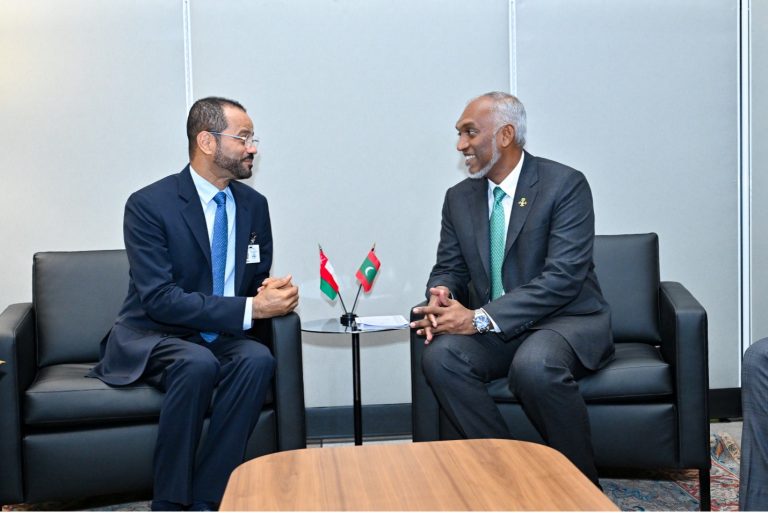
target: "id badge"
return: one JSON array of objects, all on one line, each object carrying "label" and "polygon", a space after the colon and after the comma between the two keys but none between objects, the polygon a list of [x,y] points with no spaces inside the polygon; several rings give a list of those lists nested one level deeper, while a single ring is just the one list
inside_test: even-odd
[{"label": "id badge", "polygon": [[247,253],[246,264],[260,263],[260,248],[258,244],[250,244],[247,249]]}]

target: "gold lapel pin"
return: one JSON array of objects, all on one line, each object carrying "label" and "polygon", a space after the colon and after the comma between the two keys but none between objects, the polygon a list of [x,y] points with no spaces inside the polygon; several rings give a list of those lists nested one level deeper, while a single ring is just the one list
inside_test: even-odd
[{"label": "gold lapel pin", "polygon": [[525,197],[522,197],[518,203],[518,204],[520,207],[524,207],[527,205],[527,201]]}]

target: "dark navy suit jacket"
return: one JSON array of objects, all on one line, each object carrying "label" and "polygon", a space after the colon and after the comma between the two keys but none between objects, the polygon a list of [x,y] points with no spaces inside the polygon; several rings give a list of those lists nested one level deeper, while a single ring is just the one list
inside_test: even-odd
[{"label": "dark navy suit jacket", "polygon": [[[268,276],[272,260],[272,237],[267,201],[263,196],[245,184],[233,181],[229,185],[236,202],[235,235],[235,297],[212,296],[212,276],[209,238],[202,206],[187,165],[180,173],[166,177],[132,194],[126,203],[124,219],[124,238],[130,269],[128,294],[112,330],[102,343],[102,359],[90,374],[111,385],[125,385],[136,381],[143,372],[151,352],[160,340],[171,337],[186,338],[202,331],[243,335],[246,296],[255,296],[262,281]],[[260,246],[260,262],[246,264],[247,246],[252,243]]]},{"label": "dark navy suit jacket", "polygon": [[526,152],[515,195],[507,234],[502,272],[505,295],[490,302],[490,256],[487,180],[466,179],[447,191],[442,212],[442,227],[436,262],[427,286],[446,285],[461,303],[471,309],[483,307],[501,329],[503,338],[512,339],[531,329],[551,329],[564,336],[586,368],[597,369],[609,360],[614,352],[610,324],[610,310],[602,295],[593,265],[594,216],[591,192],[586,179],[581,172],[553,161],[532,156]]}]

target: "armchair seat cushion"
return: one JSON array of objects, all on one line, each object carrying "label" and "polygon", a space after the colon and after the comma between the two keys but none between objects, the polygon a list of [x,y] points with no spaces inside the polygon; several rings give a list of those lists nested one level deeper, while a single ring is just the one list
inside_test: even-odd
[{"label": "armchair seat cushion", "polygon": [[[615,348],[615,358],[607,365],[595,373],[585,377],[579,381],[580,390],[587,403],[595,403],[619,401],[624,402],[636,400],[645,401],[668,398],[673,394],[673,379],[671,367],[663,359],[657,347],[645,343],[616,343]],[[507,386],[507,378],[501,378],[488,384],[488,391],[495,400],[501,402],[518,402]]]},{"label": "armchair seat cushion", "polygon": [[[65,425],[70,424],[82,427],[89,424],[101,424],[158,418],[164,394],[148,384],[140,381],[126,387],[112,387],[95,378],[89,378],[85,376],[96,363],[84,364],[60,364],[48,366],[40,369],[34,382],[25,393],[24,421],[26,425]],[[269,390],[265,404],[272,403],[272,391]]]},{"label": "armchair seat cushion", "polygon": [[60,364],[48,366],[40,369],[34,382],[25,393],[24,422],[28,425],[61,424],[75,423],[79,425],[90,423],[104,423],[134,419],[138,420],[158,417],[163,398],[163,394],[148,384],[140,381],[132,385],[124,387],[110,387],[98,379],[85,377],[95,363],[91,364]]}]

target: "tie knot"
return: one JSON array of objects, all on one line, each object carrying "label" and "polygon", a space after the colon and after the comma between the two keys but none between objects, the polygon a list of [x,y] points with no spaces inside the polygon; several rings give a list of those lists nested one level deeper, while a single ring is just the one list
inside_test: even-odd
[{"label": "tie knot", "polygon": [[506,195],[502,188],[497,186],[498,187],[495,187],[493,191],[495,203],[500,203]]},{"label": "tie knot", "polygon": [[215,195],[213,199],[217,205],[218,206],[222,206],[226,204],[226,199],[227,199],[226,195],[222,190]]}]

